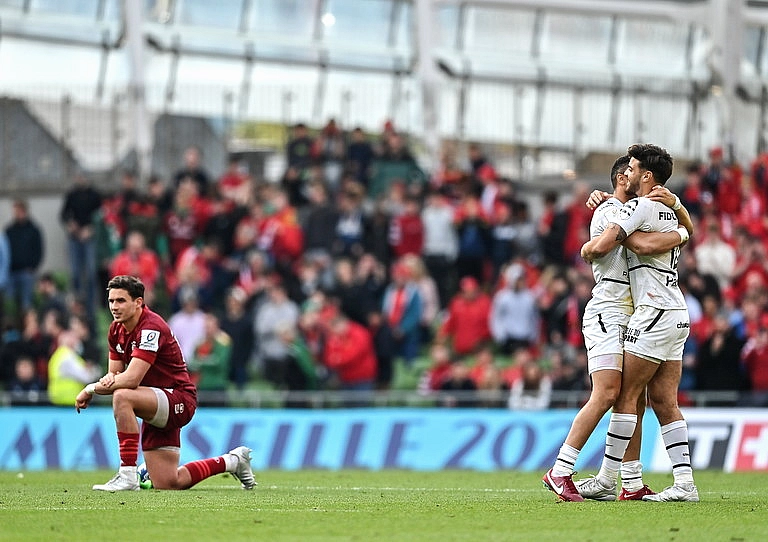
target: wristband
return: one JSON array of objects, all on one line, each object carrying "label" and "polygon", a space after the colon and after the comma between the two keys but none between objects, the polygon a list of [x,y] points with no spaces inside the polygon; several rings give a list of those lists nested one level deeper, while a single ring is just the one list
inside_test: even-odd
[{"label": "wristband", "polygon": [[84,389],[84,391],[90,395],[94,395],[95,391],[96,383],[91,383],[87,385],[86,385]]},{"label": "wristband", "polygon": [[675,196],[675,200],[673,206],[671,207],[673,211],[675,211],[679,210],[682,206],[682,204],[678,196],[676,194]]},{"label": "wristband", "polygon": [[678,227],[676,230],[679,235],[680,235],[681,239],[681,244],[682,244],[688,241],[690,236],[687,229],[684,227]]}]

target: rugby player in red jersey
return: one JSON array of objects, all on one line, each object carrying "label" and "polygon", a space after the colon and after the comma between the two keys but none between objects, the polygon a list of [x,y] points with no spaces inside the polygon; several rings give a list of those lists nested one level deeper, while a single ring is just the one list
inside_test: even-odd
[{"label": "rugby player in red jersey", "polygon": [[[109,370],[98,382],[89,384],[78,394],[75,405],[77,412],[88,407],[94,395],[111,395],[119,445],[120,465],[118,473],[105,484],[94,485],[92,489],[107,491],[138,490],[137,461],[140,440],[150,479],[156,489],[186,489],[206,478],[224,472],[230,472],[239,480],[244,489],[252,489],[255,483],[250,464],[250,448],[240,446],[221,456],[192,462],[179,466],[181,428],[190,422],[197,406],[196,389],[190,378],[181,350],[166,321],[144,305],[144,285],[137,277],[122,275],[111,279],[107,287],[109,308],[114,320],[109,327]],[[140,428],[137,417],[143,420]]]}]

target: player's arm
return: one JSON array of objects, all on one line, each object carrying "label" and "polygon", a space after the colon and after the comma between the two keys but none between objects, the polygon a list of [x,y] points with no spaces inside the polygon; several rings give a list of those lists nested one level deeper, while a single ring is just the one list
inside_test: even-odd
[{"label": "player's arm", "polygon": [[679,230],[668,232],[645,232],[637,231],[631,234],[622,244],[625,247],[638,255],[649,255],[666,253],[671,250],[687,241],[687,236],[684,236]]},{"label": "player's arm", "polygon": [[107,395],[112,393],[117,389],[134,389],[138,387],[151,366],[147,361],[137,357],[132,357],[131,361],[128,365],[124,372],[115,375],[113,384],[108,387],[97,384],[95,392],[101,395]]},{"label": "player's arm", "polygon": [[652,188],[651,192],[647,197],[654,201],[659,201],[674,211],[680,225],[684,227],[688,232],[689,237],[693,235],[694,231],[694,226],[688,211],[681,203],[678,196],[671,192],[665,186],[657,185]]},{"label": "player's arm", "polygon": [[612,197],[612,194],[601,190],[593,190],[585,203],[586,207],[592,210],[596,209],[598,206]]},{"label": "player's arm", "polygon": [[[113,361],[119,361],[110,359],[109,364],[110,372],[103,376],[99,381],[85,387],[97,395],[111,395],[115,390],[124,389],[137,389],[149,369],[150,364],[140,358],[133,357],[127,368],[124,367],[124,363],[120,361],[113,366]],[[124,368],[124,372],[117,369]],[[116,371],[112,371],[113,367]]]},{"label": "player's arm", "polygon": [[124,371],[125,367],[125,363],[120,359],[110,354],[109,360],[108,371],[104,376],[99,379],[99,383],[108,389],[114,383],[114,379],[116,375]]},{"label": "player's arm", "polygon": [[[111,385],[105,385],[101,382],[106,378],[106,374],[100,381],[86,385],[76,398],[75,403],[76,411],[79,413],[81,409],[85,409],[89,406],[94,394],[101,395],[110,395],[117,389],[134,389],[138,387],[150,367],[149,363],[139,358],[132,357],[131,361],[125,371],[113,375],[111,379]],[[114,360],[110,360],[110,367],[112,367],[111,362]]]},{"label": "player's arm", "polygon": [[615,223],[610,223],[601,234],[593,238],[582,246],[581,251],[581,256],[586,262],[591,262],[604,256],[619,245],[627,238],[627,234],[622,227]]},{"label": "player's arm", "polygon": [[124,371],[125,367],[125,363],[120,359],[110,356],[109,360],[108,369],[110,373],[116,374]]}]

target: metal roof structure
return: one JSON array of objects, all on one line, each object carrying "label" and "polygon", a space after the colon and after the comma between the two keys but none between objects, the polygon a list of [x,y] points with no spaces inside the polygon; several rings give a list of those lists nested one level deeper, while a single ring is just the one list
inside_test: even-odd
[{"label": "metal roof structure", "polygon": [[[699,158],[713,145],[727,145],[735,159],[747,160],[766,147],[768,3],[743,0],[299,0],[0,0],[0,94],[30,100],[59,100],[65,95],[73,104],[108,109],[118,100],[126,106],[125,145],[138,151],[140,165],[147,170],[152,148],[152,120],[161,114],[196,115],[235,122],[254,121],[288,124],[300,121],[319,126],[333,116],[346,128],[359,125],[376,132],[387,119],[421,141],[425,161],[436,161],[441,140],[480,141],[524,149],[537,159],[549,150],[577,160],[591,152],[616,152],[637,141],[655,141],[681,157]],[[526,174],[534,177],[547,169],[539,163]],[[524,178],[525,159],[512,164]]]}]

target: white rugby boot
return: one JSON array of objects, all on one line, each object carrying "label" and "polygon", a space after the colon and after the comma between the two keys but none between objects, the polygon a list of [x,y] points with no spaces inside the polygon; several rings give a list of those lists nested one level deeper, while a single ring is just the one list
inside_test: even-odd
[{"label": "white rugby boot", "polygon": [[114,477],[104,484],[93,485],[92,489],[96,490],[113,492],[118,491],[138,491],[140,488],[136,472],[136,467],[121,467]]},{"label": "white rugby boot", "polygon": [[592,476],[587,478],[575,481],[574,483],[578,492],[585,498],[593,500],[606,501],[616,501],[616,496],[617,484],[606,487],[600,482],[596,476]]},{"label": "white rugby boot", "polygon": [[251,459],[250,455],[251,449],[244,446],[240,446],[227,453],[229,453],[237,458],[237,466],[232,474],[241,482],[242,488],[248,490],[252,489],[256,484],[250,463]]},{"label": "white rugby boot", "polygon": [[668,487],[656,494],[642,496],[642,501],[661,502],[699,502],[699,498],[698,491],[695,485],[691,483],[692,484],[676,484]]}]

